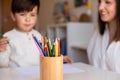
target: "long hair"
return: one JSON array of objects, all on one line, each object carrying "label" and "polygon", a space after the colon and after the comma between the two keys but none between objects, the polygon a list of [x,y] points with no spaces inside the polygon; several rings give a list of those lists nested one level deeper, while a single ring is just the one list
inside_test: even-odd
[{"label": "long hair", "polygon": [[[117,23],[115,35],[113,39],[113,40],[118,41],[120,40],[120,0],[115,0],[116,2],[116,25]],[[100,14],[98,14],[98,18],[99,32],[102,36],[103,35],[105,31],[105,27],[107,23],[107,22],[102,21],[100,17]],[[100,0],[99,1],[100,3]],[[98,11],[98,13],[99,13],[99,12]]]}]

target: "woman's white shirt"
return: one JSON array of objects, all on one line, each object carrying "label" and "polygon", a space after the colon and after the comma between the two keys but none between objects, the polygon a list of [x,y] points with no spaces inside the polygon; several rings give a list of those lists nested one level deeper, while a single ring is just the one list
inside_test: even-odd
[{"label": "woman's white shirt", "polygon": [[91,39],[87,50],[89,62],[90,64],[95,66],[96,67],[106,70],[109,70],[114,71],[120,73],[120,41],[114,42],[113,41],[110,45],[109,42],[109,33],[107,27],[106,29],[103,36],[100,35],[98,31],[99,30],[96,30],[92,38]]}]

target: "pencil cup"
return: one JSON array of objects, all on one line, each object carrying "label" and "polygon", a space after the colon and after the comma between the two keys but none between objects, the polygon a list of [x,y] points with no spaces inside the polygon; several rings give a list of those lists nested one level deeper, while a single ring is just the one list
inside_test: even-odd
[{"label": "pencil cup", "polygon": [[40,80],[63,80],[63,56],[59,56],[61,57],[40,57]]}]

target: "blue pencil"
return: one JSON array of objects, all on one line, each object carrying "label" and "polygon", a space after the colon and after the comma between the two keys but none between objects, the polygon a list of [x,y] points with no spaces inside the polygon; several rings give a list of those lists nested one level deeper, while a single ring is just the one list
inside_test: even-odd
[{"label": "blue pencil", "polygon": [[42,51],[44,55],[44,56],[48,56],[46,52],[45,52],[37,38],[34,36],[33,37],[34,39]]}]

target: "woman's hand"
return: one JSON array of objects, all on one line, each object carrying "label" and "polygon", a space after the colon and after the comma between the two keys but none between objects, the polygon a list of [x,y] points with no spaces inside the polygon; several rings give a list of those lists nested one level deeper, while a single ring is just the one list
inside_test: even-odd
[{"label": "woman's hand", "polygon": [[73,63],[73,60],[68,56],[64,56],[63,58],[63,62],[72,63]]},{"label": "woman's hand", "polygon": [[4,38],[0,38],[0,52],[2,52],[6,51],[8,40],[8,38],[6,37],[2,37]]}]

